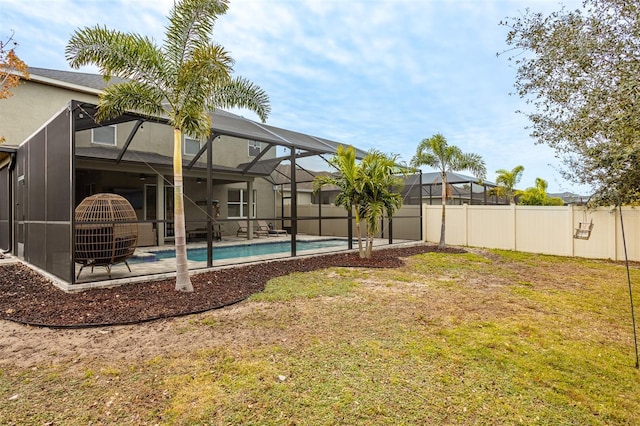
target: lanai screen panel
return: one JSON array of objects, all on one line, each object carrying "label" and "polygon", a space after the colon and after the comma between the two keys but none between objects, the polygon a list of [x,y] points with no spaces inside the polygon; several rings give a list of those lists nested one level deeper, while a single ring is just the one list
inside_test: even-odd
[{"label": "lanai screen panel", "polygon": [[26,261],[68,282],[72,282],[73,278],[71,248],[71,220],[70,215],[71,207],[71,139],[69,114],[66,109],[56,117],[24,144],[21,151],[26,157],[26,170],[24,176],[24,257]]},{"label": "lanai screen panel", "polygon": [[29,208],[27,222],[44,222],[46,217],[46,200],[45,196],[46,186],[46,135],[47,127],[40,130],[36,135],[27,142],[27,170],[25,176],[26,191],[28,199]]},{"label": "lanai screen panel", "polygon": [[282,139],[302,150],[321,153],[333,152],[332,148],[318,139],[308,135],[284,129],[274,127],[267,125],[259,125],[261,126],[277,135]]},{"label": "lanai screen panel", "polygon": [[240,117],[225,113],[224,111],[217,111],[211,115],[212,120],[211,127],[214,132],[218,132],[225,135],[233,136],[245,139],[285,145],[284,140],[269,132],[250,120]]},{"label": "lanai screen panel", "polygon": [[72,260],[72,219],[71,214],[73,210],[72,185],[72,154],[70,113],[67,109],[57,117],[47,126],[46,186],[46,224],[47,230],[46,269],[52,273],[68,282],[72,282],[74,274]]},{"label": "lanai screen panel", "polygon": [[24,257],[27,262],[46,270],[46,229],[45,220],[46,216],[45,205],[45,186],[46,126],[26,142],[26,170],[24,176],[24,190],[26,209],[24,217],[24,230],[25,234]]}]

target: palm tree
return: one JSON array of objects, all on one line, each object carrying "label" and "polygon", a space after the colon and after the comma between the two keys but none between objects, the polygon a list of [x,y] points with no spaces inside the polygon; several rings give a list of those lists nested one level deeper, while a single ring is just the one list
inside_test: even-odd
[{"label": "palm tree", "polygon": [[539,178],[536,178],[534,187],[530,187],[523,191],[521,191],[519,203],[520,205],[541,206],[560,206],[564,204],[564,201],[559,197],[549,197],[547,193],[548,184],[546,180]]},{"label": "palm tree", "polygon": [[240,77],[232,77],[233,60],[225,49],[209,39],[216,19],[227,11],[228,0],[182,0],[174,4],[169,16],[163,45],[159,47],[148,37],[114,31],[98,25],[77,30],[72,36],[66,48],[66,57],[71,67],[76,68],[89,64],[96,64],[106,79],[115,76],[122,78],[124,82],[108,86],[99,97],[97,119],[102,120],[115,117],[130,110],[154,117],[166,116],[173,128],[174,144],[173,164],[174,172],[174,211],[176,258],[176,291],[193,291],[187,267],[182,165],[182,132],[204,140],[210,135],[211,121],[209,112],[216,108],[239,107],[253,110],[264,122],[270,111],[268,97],[258,86]]},{"label": "palm tree", "polygon": [[360,258],[365,257],[361,236],[361,217],[364,212],[362,206],[362,194],[363,182],[360,176],[361,171],[356,162],[356,151],[352,146],[346,147],[339,145],[335,155],[327,162],[338,171],[338,176],[330,175],[319,175],[314,178],[313,185],[314,192],[316,192],[322,187],[326,185],[333,185],[339,188],[339,192],[334,201],[336,206],[341,206],[349,211],[353,211],[355,216],[356,232],[358,243]]},{"label": "palm tree", "polygon": [[518,165],[510,171],[503,169],[496,170],[497,175],[496,182],[497,186],[489,191],[489,195],[495,195],[499,197],[505,197],[509,199],[510,204],[515,204],[515,196],[519,195],[520,191],[515,190],[515,186],[520,182],[524,169],[523,165]]},{"label": "palm tree", "polygon": [[361,177],[363,181],[363,194],[364,214],[367,226],[367,237],[365,255],[366,259],[372,257],[373,240],[378,232],[380,219],[386,211],[388,217],[392,217],[396,210],[402,206],[402,197],[399,191],[405,183],[397,174],[407,174],[408,169],[397,164],[398,156],[394,155],[390,156],[376,150],[371,150],[363,159],[361,163]]},{"label": "palm tree", "polygon": [[[353,147],[344,148],[341,144],[337,149],[336,154],[329,160],[329,164],[337,170],[337,176],[331,175],[317,175],[313,182],[314,193],[326,185],[335,185],[340,190],[334,202],[337,206],[342,206],[354,212],[360,258],[371,258],[372,252],[373,240],[379,229],[379,220],[385,211],[390,218],[402,204],[402,196],[397,190],[403,185],[403,181],[396,175],[400,173],[406,174],[408,169],[396,163],[397,156],[388,156],[376,150],[369,151],[358,165],[356,161],[356,153]],[[366,225],[366,248],[362,243],[362,222],[364,218]]]},{"label": "palm tree", "polygon": [[424,165],[438,169],[441,175],[442,187],[442,201],[441,232],[439,244],[439,249],[445,249],[445,234],[447,187],[447,172],[451,172],[467,170],[472,172],[478,179],[484,179],[486,174],[486,167],[484,161],[480,155],[472,153],[463,153],[457,146],[449,146],[444,136],[437,134],[430,138],[422,140],[418,147],[415,155],[410,162],[415,168]]}]

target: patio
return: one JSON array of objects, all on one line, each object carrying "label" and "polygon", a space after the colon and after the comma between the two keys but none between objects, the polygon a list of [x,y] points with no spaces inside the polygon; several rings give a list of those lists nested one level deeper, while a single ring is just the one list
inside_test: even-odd
[{"label": "patio", "polygon": [[[129,263],[131,273],[123,262],[111,267],[111,279],[105,267],[95,267],[92,273],[90,267],[85,267],[82,273],[73,286],[69,286],[57,279],[55,285],[67,291],[77,291],[92,288],[100,288],[111,287],[130,283],[141,282],[171,278],[175,276],[175,261],[174,257],[145,262],[144,257],[159,251],[173,250],[175,246],[169,245],[137,248],[133,256],[134,261]],[[269,244],[275,242],[290,243],[290,236],[281,236],[266,237],[250,240],[233,236],[224,236],[222,240],[213,243],[213,267],[208,267],[206,261],[198,261],[188,260],[189,271],[193,274],[205,272],[213,269],[290,258],[290,251],[252,256],[235,257],[226,259],[215,259],[216,248],[245,245]],[[298,252],[299,257],[349,251],[339,246],[335,246]],[[339,239],[346,243],[348,239],[333,237],[322,237],[310,235],[297,235],[297,242],[324,241]],[[206,241],[187,244],[187,249],[204,249],[208,246]],[[380,238],[373,241],[376,248],[389,245],[388,240]],[[396,240],[393,245],[403,245],[412,241]],[[352,251],[357,251],[357,243],[354,239]],[[82,265],[76,264],[76,277]]]}]

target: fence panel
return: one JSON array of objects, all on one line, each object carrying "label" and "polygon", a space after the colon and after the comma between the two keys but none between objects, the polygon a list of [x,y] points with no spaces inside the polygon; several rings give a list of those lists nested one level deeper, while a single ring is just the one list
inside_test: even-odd
[{"label": "fence panel", "polygon": [[540,206],[516,206],[515,211],[516,250],[533,253],[541,253],[568,256],[572,256],[573,242],[573,234],[572,213],[570,207]]},{"label": "fence panel", "polygon": [[[612,208],[601,208],[585,211],[583,207],[572,206],[459,206],[447,205],[446,210],[446,244],[517,250],[525,252],[617,260],[624,260],[624,252],[619,212]],[[631,207],[623,207],[624,226],[629,260],[640,261],[640,209]],[[423,221],[424,241],[438,243],[440,235],[441,206],[423,205],[424,213]],[[590,222],[592,219],[594,226],[588,240],[573,238],[574,230],[578,227],[580,222]]]},{"label": "fence panel", "polygon": [[494,206],[479,205],[468,207],[468,245],[511,250],[515,249],[515,233],[514,212],[512,206]]}]

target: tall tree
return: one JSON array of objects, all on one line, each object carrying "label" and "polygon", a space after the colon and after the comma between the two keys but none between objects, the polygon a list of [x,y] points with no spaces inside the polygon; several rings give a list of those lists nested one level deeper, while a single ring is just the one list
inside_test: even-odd
[{"label": "tall tree", "polygon": [[523,165],[518,165],[510,171],[505,169],[500,169],[495,172],[497,173],[496,182],[497,186],[489,191],[490,195],[495,195],[499,197],[505,197],[509,199],[510,204],[515,204],[515,198],[519,192],[514,188],[520,181],[522,177],[524,169]]},{"label": "tall tree", "polygon": [[111,30],[98,25],[77,30],[72,36],[66,48],[66,58],[73,69],[89,64],[96,64],[107,80],[114,75],[126,80],[122,83],[109,85],[99,97],[97,120],[103,120],[117,116],[129,110],[137,111],[150,116],[167,116],[173,129],[174,215],[176,258],[176,291],[193,291],[187,264],[182,165],[182,132],[204,140],[209,136],[211,125],[210,112],[216,108],[237,107],[251,109],[265,122],[270,110],[268,98],[262,89],[245,79],[232,76],[233,60],[224,48],[210,40],[215,21],[228,10],[228,0],[182,0],[175,3],[169,15],[163,46],[158,46],[148,37]]},{"label": "tall tree", "polygon": [[442,203],[441,226],[441,232],[439,244],[439,249],[445,249],[445,245],[446,204],[448,187],[447,178],[447,172],[451,172],[468,170],[474,174],[478,179],[484,179],[486,175],[486,167],[484,161],[480,155],[472,153],[463,153],[460,148],[453,146],[449,146],[444,136],[440,134],[436,134],[430,138],[422,140],[418,146],[415,154],[410,163],[416,167],[424,165],[437,169],[440,173],[442,186]]},{"label": "tall tree", "polygon": [[562,206],[564,203],[561,197],[549,197],[547,193],[548,183],[543,178],[536,178],[534,187],[530,187],[520,193],[519,205],[539,206]]},{"label": "tall tree", "polygon": [[595,204],[612,204],[637,203],[640,199],[640,51],[640,2],[625,0],[585,0],[582,8],[570,11],[563,8],[547,16],[527,10],[525,14],[502,22],[510,29],[506,41],[510,48],[505,52],[517,68],[515,87],[518,94],[531,106],[526,113],[532,123],[532,134],[538,142],[551,146],[564,163],[563,176],[571,181],[592,186],[595,192],[591,200]]}]

